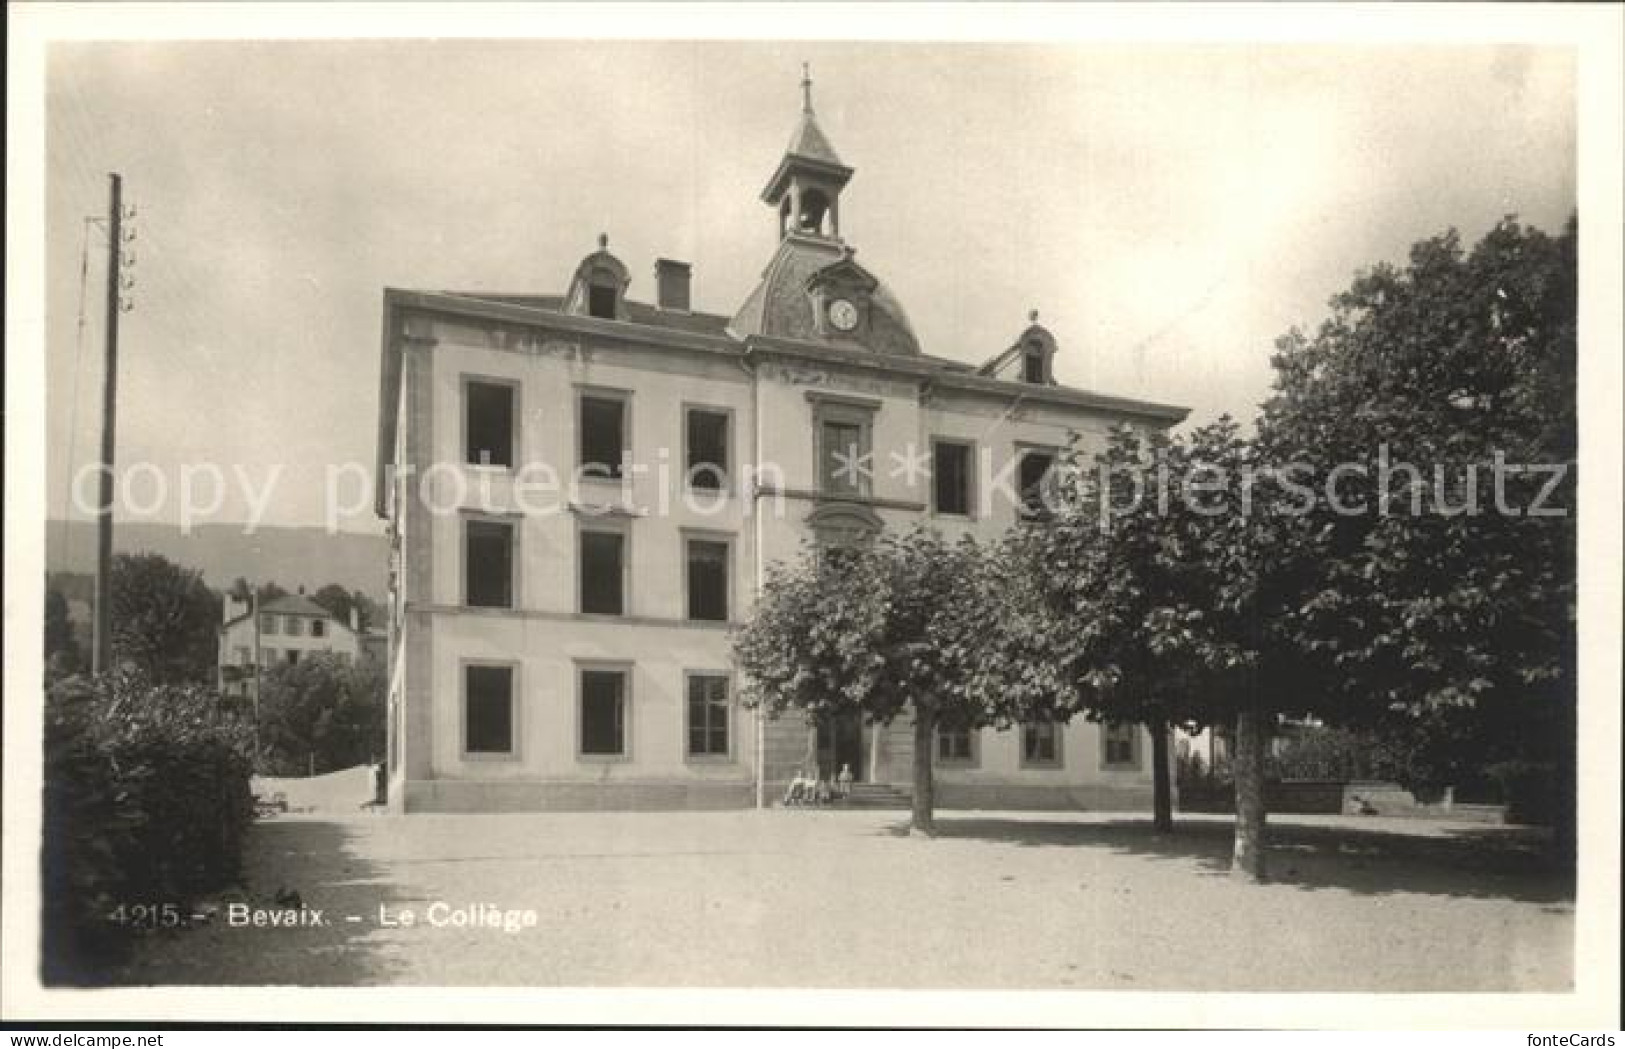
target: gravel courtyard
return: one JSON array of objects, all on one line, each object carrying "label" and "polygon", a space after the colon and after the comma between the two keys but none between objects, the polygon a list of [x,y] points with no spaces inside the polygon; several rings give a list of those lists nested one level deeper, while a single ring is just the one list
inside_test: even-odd
[{"label": "gravel courtyard", "polygon": [[[1272,817],[1274,881],[1262,887],[1234,882],[1226,873],[1230,823],[1226,817],[1183,817],[1171,838],[1154,836],[1144,817],[1057,813],[946,813],[934,841],[904,836],[905,813],[858,811],[277,818],[259,824],[252,835],[245,890],[224,900],[210,923],[175,933],[151,934],[118,982],[171,984],[653,985],[1106,990],[1565,991],[1571,985],[1572,891],[1566,880],[1543,872],[1522,831],[1486,826],[1356,817]],[[271,908],[293,891],[328,924],[308,928],[230,926],[225,903]],[[534,925],[507,931],[442,923],[456,910],[534,911]]]}]

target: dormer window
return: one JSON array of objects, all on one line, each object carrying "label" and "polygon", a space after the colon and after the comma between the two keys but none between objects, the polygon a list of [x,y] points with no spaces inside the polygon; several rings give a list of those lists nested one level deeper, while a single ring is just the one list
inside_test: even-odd
[{"label": "dormer window", "polygon": [[1030,344],[1024,353],[1023,372],[1024,381],[1034,384],[1047,384],[1047,371],[1045,357],[1042,347]]},{"label": "dormer window", "polygon": [[626,267],[607,250],[607,236],[601,234],[599,238],[599,250],[583,259],[572,278],[564,312],[604,319],[615,320],[624,318],[624,295],[630,280]]}]

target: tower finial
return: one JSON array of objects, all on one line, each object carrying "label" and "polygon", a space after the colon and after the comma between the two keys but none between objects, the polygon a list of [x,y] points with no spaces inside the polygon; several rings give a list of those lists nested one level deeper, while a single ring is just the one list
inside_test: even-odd
[{"label": "tower finial", "polygon": [[608,241],[608,237],[607,233],[601,232],[598,236],[598,244],[601,251],[607,249]]},{"label": "tower finial", "polygon": [[803,97],[803,113],[812,113],[812,84],[809,63],[803,61],[803,76],[801,82]]},{"label": "tower finial", "polygon": [[1030,324],[1037,324],[1039,317],[1039,311],[1036,309],[1031,309],[1028,315]]}]

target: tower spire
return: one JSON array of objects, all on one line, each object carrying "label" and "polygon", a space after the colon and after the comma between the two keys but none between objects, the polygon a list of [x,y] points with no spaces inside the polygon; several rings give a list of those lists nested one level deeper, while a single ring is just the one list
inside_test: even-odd
[{"label": "tower spire", "polygon": [[811,114],[813,110],[812,105],[812,83],[809,63],[804,61],[801,85],[803,96],[803,104],[802,111],[806,114]]}]

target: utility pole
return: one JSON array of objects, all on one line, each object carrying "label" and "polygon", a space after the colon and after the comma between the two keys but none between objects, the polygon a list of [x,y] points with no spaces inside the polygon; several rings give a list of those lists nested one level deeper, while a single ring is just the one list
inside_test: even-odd
[{"label": "utility pole", "polygon": [[122,178],[113,172],[110,178],[110,200],[108,222],[108,269],[106,294],[105,351],[97,533],[98,544],[95,577],[95,614],[92,651],[92,669],[95,674],[111,669],[111,567],[113,544],[113,518],[118,326],[122,303],[122,255],[124,239],[122,228]]}]

